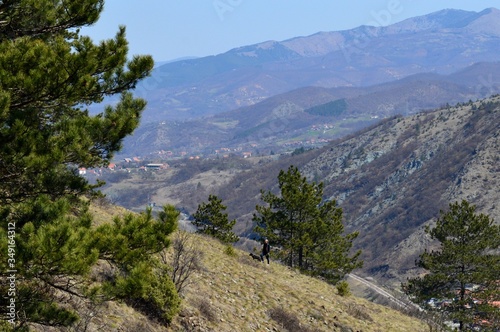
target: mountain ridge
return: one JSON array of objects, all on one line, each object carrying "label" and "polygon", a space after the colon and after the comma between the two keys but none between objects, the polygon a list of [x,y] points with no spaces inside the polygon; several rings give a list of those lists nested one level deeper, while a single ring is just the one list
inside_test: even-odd
[{"label": "mountain ridge", "polygon": [[[474,100],[499,92],[500,84],[495,78],[500,76],[500,62],[495,63],[479,63],[448,75],[442,75],[435,73],[421,73],[386,83],[365,87],[341,87],[335,88],[313,87],[302,88],[268,98],[258,103],[192,121],[167,121],[162,124],[150,124],[141,126],[134,135],[125,140],[125,147],[121,155],[139,154],[144,155],[157,154],[160,150],[185,151],[193,155],[200,154],[208,155],[223,147],[261,153],[278,152],[293,148],[286,145],[295,142],[298,146],[319,146],[304,142],[311,139],[333,139],[352,132],[366,125],[397,114],[408,115],[443,105]],[[334,101],[345,98],[347,106],[343,113],[336,116],[317,116],[306,113],[309,108]],[[326,126],[330,129],[326,133],[311,132],[311,128]]]},{"label": "mountain ridge", "polygon": [[[304,176],[324,183],[325,199],[335,199],[344,212],[347,232],[360,231],[355,247],[363,250],[364,274],[391,285],[395,290],[405,278],[422,272],[414,266],[415,257],[432,244],[423,231],[424,225],[431,225],[440,210],[446,210],[448,203],[465,199],[477,206],[478,212],[488,214],[498,223],[500,218],[500,210],[498,206],[500,181],[498,163],[500,108],[500,96],[482,101],[462,104],[453,107],[445,106],[436,110],[403,117],[395,117],[356,134],[331,143],[318,151],[312,151],[309,159],[304,156],[299,168]],[[226,197],[228,206],[243,204],[249,209],[258,202],[251,195],[258,191],[248,188],[249,193],[234,191]],[[221,192],[228,194],[233,185],[244,180],[236,177]],[[245,179],[244,183],[264,183],[262,179]],[[252,216],[250,212],[238,211],[238,215]],[[242,224],[250,221],[240,217]],[[237,196],[245,194],[245,198],[238,199]]]},{"label": "mountain ridge", "polygon": [[412,18],[386,26],[364,26],[342,31],[320,32],[309,36],[297,37],[282,41],[269,41],[235,48],[217,55],[168,63],[155,69],[151,77],[137,86],[136,94],[148,100],[148,107],[143,116],[143,123],[167,120],[187,120],[232,110],[239,107],[252,105],[272,96],[306,86],[330,87],[351,86],[367,86],[391,81],[422,72],[449,74],[478,62],[497,61],[500,48],[500,11],[490,8],[478,13],[451,9]]},{"label": "mountain ridge", "polygon": [[[399,33],[413,33],[436,29],[443,29],[462,28],[483,17],[483,16],[493,14],[493,20],[500,19],[500,10],[493,8],[488,8],[478,13],[469,11],[452,9],[445,9],[429,14],[406,19],[402,21],[386,26],[381,26],[365,25],[355,28],[346,30],[327,32],[323,31],[312,35],[292,38],[280,42],[295,52],[304,56],[322,56],[334,51],[338,51],[347,46],[343,45],[353,35],[368,37],[376,37],[396,34]],[[328,39],[326,44],[332,46],[323,52],[301,51],[295,47],[297,41],[302,41],[306,39],[311,39],[314,47],[314,42],[323,41]]]}]

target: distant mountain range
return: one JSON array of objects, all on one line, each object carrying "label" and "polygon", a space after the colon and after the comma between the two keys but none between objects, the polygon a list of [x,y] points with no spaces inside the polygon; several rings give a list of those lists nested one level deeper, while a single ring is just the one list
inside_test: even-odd
[{"label": "distant mountain range", "polygon": [[221,149],[262,154],[277,153],[301,147],[315,147],[324,145],[329,140],[341,137],[388,117],[396,115],[411,115],[426,109],[431,109],[439,106],[483,98],[500,91],[500,62],[475,64],[452,74],[444,75],[430,73],[416,74],[399,80],[366,87],[340,87],[334,88],[312,87],[302,88],[274,96],[256,104],[202,118],[182,121],[167,121],[143,123],[134,134],[125,141],[124,155],[159,156],[158,151],[173,151],[175,156],[185,152],[191,155],[202,154],[206,155],[214,154],[216,150]]},{"label": "distant mountain range", "polygon": [[[318,33],[307,37],[299,37],[279,42],[272,41],[236,48],[219,55],[171,62],[156,68],[151,76],[138,86],[135,93],[149,101],[140,126],[134,135],[126,140],[123,155],[145,155],[171,151],[175,154],[209,154],[221,148],[258,153],[280,152],[302,146],[318,146],[331,139],[343,136],[388,116],[412,114],[424,109],[482,98],[500,91],[500,10],[492,8],[477,12],[449,9],[410,19],[384,27],[363,26],[350,30]],[[332,111],[331,106],[345,104],[344,110]]]},{"label": "distant mountain range", "polygon": [[253,45],[236,48],[219,55],[172,62],[159,67],[137,89],[136,93],[149,101],[148,110],[144,115],[144,122],[189,119],[232,110],[244,106],[252,105],[272,96],[307,86],[326,87],[351,87],[368,86],[396,80],[418,73],[429,72],[439,74],[450,74],[478,62],[498,61],[500,52],[500,10],[490,8],[478,13],[460,10],[447,9],[427,15],[408,19],[398,23],[384,27],[363,26],[350,30],[318,33],[307,37],[299,37],[283,41],[269,41]]}]

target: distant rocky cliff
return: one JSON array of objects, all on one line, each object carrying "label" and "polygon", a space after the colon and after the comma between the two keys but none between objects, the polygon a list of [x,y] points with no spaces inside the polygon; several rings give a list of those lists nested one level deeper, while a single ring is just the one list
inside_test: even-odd
[{"label": "distant rocky cliff", "polygon": [[487,214],[500,223],[499,190],[500,182],[500,97],[479,102],[462,104],[456,107],[445,107],[435,111],[404,118],[397,117],[344,141],[330,145],[328,149],[303,167],[304,174],[323,180],[328,198],[337,199],[344,211],[349,231],[358,230],[360,234],[356,245],[364,251],[365,271],[381,278],[401,278],[414,274],[414,258],[429,244],[429,240],[422,231],[422,227],[434,221],[441,209],[447,209],[449,203],[465,199],[477,206],[479,212]]}]

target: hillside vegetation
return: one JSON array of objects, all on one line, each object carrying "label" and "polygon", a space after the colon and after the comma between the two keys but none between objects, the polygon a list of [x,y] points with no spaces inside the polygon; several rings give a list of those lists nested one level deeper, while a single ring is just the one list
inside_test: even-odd
[{"label": "hillside vegetation", "polygon": [[386,278],[392,278],[396,274],[419,273],[413,269],[414,255],[428,247],[429,241],[421,232],[423,226],[431,222],[448,203],[465,199],[477,206],[479,211],[488,215],[498,222],[500,217],[500,211],[498,207],[500,181],[499,174],[499,149],[500,99],[497,97],[475,103],[461,104],[405,118],[395,118],[357,136],[332,145],[327,150],[304,167],[304,172],[325,182],[325,189],[328,197],[338,199],[344,210],[349,230],[357,229],[361,232],[356,246],[363,248],[367,272]]},{"label": "hillside vegetation", "polygon": [[294,163],[308,179],[325,183],[325,199],[336,199],[344,211],[347,232],[359,231],[360,235],[355,242],[355,249],[362,249],[366,274],[391,283],[391,287],[398,288],[401,281],[419,272],[414,267],[415,256],[431,245],[423,230],[449,203],[465,199],[477,206],[479,212],[489,215],[498,222],[500,218],[500,211],[498,207],[500,182],[499,169],[500,98],[494,97],[482,101],[460,104],[410,116],[389,118],[354,135],[330,143],[326,147],[283,159],[248,172],[241,172],[219,190],[230,211],[237,211],[239,225],[249,232],[253,226],[249,222],[254,206],[260,203],[259,189],[276,186],[277,169],[283,169]]},{"label": "hillside vegetation", "polygon": [[[308,278],[275,263],[265,265],[250,259],[253,242],[245,238],[246,253],[210,239],[177,231],[181,209],[185,211],[214,190],[238,217],[237,234],[252,237],[253,225],[249,220],[261,189],[274,191],[277,171],[293,164],[315,181],[324,181],[314,205],[331,198],[326,207],[334,207],[339,199],[350,223],[361,235],[356,249],[363,249],[369,272],[386,270],[388,250],[433,218],[433,212],[445,202],[464,195],[481,209],[498,216],[495,204],[498,193],[498,100],[477,102],[405,119],[392,118],[355,136],[331,143],[327,148],[308,151],[299,142],[275,136],[276,131],[299,128],[304,109],[286,100],[260,119],[256,127],[241,128],[243,121],[226,118],[214,123],[222,137],[231,127],[235,137],[258,139],[276,141],[277,145],[300,144],[291,156],[265,158],[250,162],[235,158],[208,162],[197,156],[179,162],[173,171],[165,164],[138,165],[142,158],[123,158],[128,163],[137,163],[134,178],[126,167],[117,168],[111,162],[140,123],[147,101],[134,95],[139,82],[150,74],[154,66],[152,56],[129,56],[125,26],[120,26],[114,37],[95,44],[79,28],[97,23],[105,2],[96,0],[38,1],[35,9],[28,0],[2,1],[0,19],[0,80],[0,213],[4,227],[0,227],[0,250],[6,258],[0,262],[0,329],[7,331],[262,331],[415,331],[428,329],[427,325],[388,309],[348,295],[344,282],[334,288],[319,280]],[[112,175],[115,202],[123,192],[134,205],[156,207],[136,214],[113,206],[98,193],[104,169]],[[199,149],[206,143],[218,145],[222,142],[190,127],[183,129]],[[215,156],[224,158],[227,150],[249,157],[253,154],[240,145],[234,150],[222,145]],[[148,145],[169,142],[165,130],[144,138]],[[354,125],[346,118],[340,127],[360,127],[378,118],[367,113]],[[87,106],[100,103],[108,96],[116,100],[92,116]],[[164,180],[175,190],[172,204],[165,204]],[[392,270],[406,268],[407,256],[393,260]],[[167,158],[175,154],[164,144],[155,156]],[[259,56],[279,60],[291,52],[274,54],[262,51]],[[491,19],[499,16],[499,11],[491,10],[479,15]],[[213,98],[197,94],[205,108]],[[158,125],[172,131],[176,125],[161,121]],[[152,171],[169,171],[163,179]],[[328,251],[333,243],[326,242],[321,251]],[[323,124],[339,135],[338,128]],[[482,194],[476,194],[477,183],[481,185]],[[224,70],[233,71],[228,60]],[[249,64],[258,64],[252,54]],[[188,152],[179,150],[179,155],[188,157]],[[250,54],[233,54],[236,59]],[[84,179],[87,169],[93,177]],[[327,273],[336,267],[322,267]],[[285,49],[275,43],[272,49]],[[223,98],[239,99],[229,94]],[[247,120],[256,114],[247,113]]]},{"label": "hillside vegetation", "polygon": [[[213,331],[224,332],[243,331],[377,331],[382,332],[429,331],[428,323],[385,306],[379,305],[355,296],[340,296],[335,287],[318,279],[309,277],[273,261],[273,253],[269,265],[252,259],[247,252],[236,249],[229,255],[226,246],[211,237],[178,231],[172,235],[172,240],[181,234],[187,237],[187,246],[196,250],[199,254],[201,268],[192,275],[181,293],[181,310],[168,327],[148,315],[147,308],[141,308],[127,301],[107,301],[100,303],[72,296],[62,298],[66,305],[76,309],[81,319],[71,327],[49,327],[35,324],[31,325],[33,331],[100,331],[119,332]],[[125,209],[111,205],[93,205],[90,210],[97,224],[109,223],[114,216],[129,213]],[[94,280],[107,269],[106,264],[98,264],[88,277]],[[164,257],[171,262],[174,251],[171,245]]]},{"label": "hillside vegetation", "polygon": [[190,331],[314,331],[428,331],[427,324],[386,307],[375,304],[354,296],[346,297],[339,296],[335,287],[320,280],[308,277],[272,261],[269,265],[253,260],[245,251],[235,250],[235,256],[228,256],[223,245],[210,238],[194,235],[192,239],[204,254],[203,261],[204,270],[195,276],[193,284],[188,287],[184,297],[181,314],[173,323],[177,326],[181,326]]},{"label": "hillside vegetation", "polygon": [[186,162],[184,166],[188,168],[192,165],[201,170],[192,174],[181,168],[168,170],[173,178],[178,173],[191,174],[180,183],[162,180],[162,173],[156,173],[152,182],[131,181],[124,185],[130,188],[148,188],[157,205],[167,201],[192,212],[211,193],[217,194],[228,207],[229,217],[238,219],[234,230],[240,235],[252,237],[253,226],[251,219],[256,205],[261,203],[259,190],[276,190],[278,172],[293,164],[311,180],[325,183],[325,199],[336,199],[344,212],[347,232],[359,231],[360,235],[354,244],[355,249],[363,249],[364,275],[373,277],[394,289],[399,289],[400,282],[421,272],[413,266],[417,255],[433,245],[422,230],[450,203],[464,199],[477,206],[479,213],[487,214],[498,222],[500,218],[498,203],[500,197],[499,156],[500,97],[494,97],[478,101],[463,103],[405,117],[392,117],[352,135],[332,142],[323,148],[287,156],[260,158],[250,158],[254,163],[239,164],[236,159],[224,161],[224,170],[212,162],[204,161]]},{"label": "hillside vegetation", "polygon": [[[191,154],[213,155],[215,150],[223,148],[240,149],[257,154],[269,154],[270,150],[277,153],[303,146],[314,147],[323,146],[327,140],[340,138],[353,133],[384,118],[399,115],[406,116],[447,105],[485,98],[494,93],[499,93],[499,86],[493,78],[500,76],[500,63],[492,63],[478,63],[449,75],[440,75],[429,73],[422,73],[399,79],[386,83],[360,87],[305,87],[270,97],[257,103],[208,117],[183,121],[159,121],[151,122],[143,121],[132,137],[127,138],[123,155],[157,156],[163,150],[171,150],[177,157],[181,151]],[[153,113],[151,109],[145,115]]]}]

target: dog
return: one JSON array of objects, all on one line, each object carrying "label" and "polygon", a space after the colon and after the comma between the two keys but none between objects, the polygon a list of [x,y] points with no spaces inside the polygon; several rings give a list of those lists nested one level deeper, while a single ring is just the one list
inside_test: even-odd
[{"label": "dog", "polygon": [[248,254],[255,260],[262,261],[261,257],[260,256],[253,253]]}]

